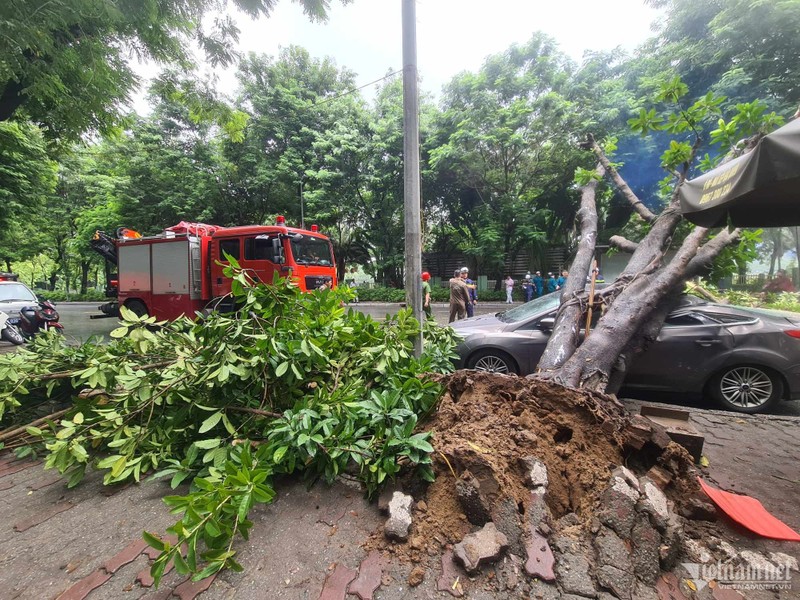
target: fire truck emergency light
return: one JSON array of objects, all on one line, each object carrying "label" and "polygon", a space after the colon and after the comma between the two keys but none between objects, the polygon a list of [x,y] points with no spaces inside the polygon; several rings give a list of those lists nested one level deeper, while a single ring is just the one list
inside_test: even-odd
[{"label": "fire truck emergency light", "polygon": [[318,232],[319,230],[319,229],[318,225],[314,224],[312,224],[311,227],[311,231],[314,232]]},{"label": "fire truck emergency light", "polygon": [[276,220],[276,225],[281,226],[285,226],[286,220],[285,222],[285,217],[282,215],[277,215]]}]

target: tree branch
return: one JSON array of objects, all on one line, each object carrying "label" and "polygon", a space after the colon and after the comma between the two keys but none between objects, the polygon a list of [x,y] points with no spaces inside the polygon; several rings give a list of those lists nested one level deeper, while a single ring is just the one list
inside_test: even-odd
[{"label": "tree branch", "polygon": [[637,250],[639,243],[631,241],[624,237],[615,235],[609,239],[610,245],[618,249],[623,252],[631,254]]},{"label": "tree branch", "polygon": [[696,255],[690,262],[687,267],[686,274],[686,279],[690,279],[699,275],[710,268],[713,262],[722,250],[728,246],[737,243],[741,236],[741,230],[737,228],[732,231],[726,228],[713,238],[704,244],[698,251]]},{"label": "tree branch", "polygon": [[589,146],[593,151],[597,157],[600,163],[611,177],[617,187],[636,213],[640,215],[645,221],[650,222],[655,221],[656,215],[647,208],[630,188],[609,160],[602,149],[596,142],[590,133],[588,139]]}]

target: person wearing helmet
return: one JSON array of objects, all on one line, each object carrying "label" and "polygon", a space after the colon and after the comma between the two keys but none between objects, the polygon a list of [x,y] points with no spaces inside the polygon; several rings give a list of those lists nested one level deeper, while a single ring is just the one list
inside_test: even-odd
[{"label": "person wearing helmet", "polygon": [[421,275],[422,283],[423,311],[428,319],[432,319],[431,294],[431,288],[429,282],[431,275],[425,270]]},{"label": "person wearing helmet", "polygon": [[522,283],[522,287],[524,292],[524,297],[526,303],[533,299],[535,287],[531,277],[530,273],[527,273],[524,278]]},{"label": "person wearing helmet", "polygon": [[469,272],[467,267],[462,267],[460,270],[460,276],[468,286],[469,300],[466,305],[466,313],[468,318],[474,316],[474,307],[477,301],[477,294],[475,282],[469,278],[468,274]]}]

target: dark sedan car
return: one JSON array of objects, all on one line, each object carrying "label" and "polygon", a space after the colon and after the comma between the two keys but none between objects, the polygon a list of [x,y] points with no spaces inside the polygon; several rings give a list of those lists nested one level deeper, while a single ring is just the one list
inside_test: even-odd
[{"label": "dark sedan car", "polygon": [[[636,358],[625,380],[624,388],[708,396],[730,410],[753,413],[766,410],[782,399],[800,399],[800,315],[709,303],[691,296],[684,296],[679,305],[668,316],[656,342],[643,354]],[[504,312],[476,317],[451,324],[463,340],[457,350],[460,355],[457,367],[504,373],[528,374],[534,371],[548,341],[559,300],[559,294],[550,294]]]}]

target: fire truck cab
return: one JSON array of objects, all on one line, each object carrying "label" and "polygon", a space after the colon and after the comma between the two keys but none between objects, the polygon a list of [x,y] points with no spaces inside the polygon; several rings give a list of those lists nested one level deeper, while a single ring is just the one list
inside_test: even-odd
[{"label": "fire truck cab", "polygon": [[197,312],[209,307],[224,309],[233,307],[230,298],[231,280],[223,275],[223,269],[229,264],[228,257],[233,257],[255,282],[271,283],[275,275],[291,278],[303,292],[332,287],[337,284],[333,252],[331,242],[314,227],[310,230],[287,227],[283,217],[278,217],[276,224],[227,227],[183,222],[155,236],[139,237],[133,235],[117,236],[115,246],[118,269],[118,303],[140,315],[149,314],[160,320],[172,320],[184,315],[191,317]]}]

